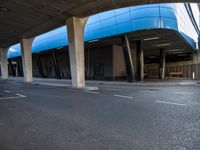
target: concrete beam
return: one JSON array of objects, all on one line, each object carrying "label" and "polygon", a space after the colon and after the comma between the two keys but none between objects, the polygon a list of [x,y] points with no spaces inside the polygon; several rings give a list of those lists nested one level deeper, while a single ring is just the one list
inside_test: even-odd
[{"label": "concrete beam", "polygon": [[128,82],[133,83],[131,82],[135,81],[134,68],[132,59],[130,45],[129,40],[127,35],[121,37],[123,48],[124,59],[125,63],[125,67],[126,69]]},{"label": "concrete beam", "polygon": [[161,49],[160,50],[160,58],[159,71],[159,77],[160,79],[164,79],[165,77],[165,69],[166,59],[166,55],[165,50]]},{"label": "concrete beam", "polygon": [[31,82],[33,81],[32,68],[32,45],[34,38],[24,39],[26,38],[22,39],[20,44],[21,44],[22,61],[23,67],[24,81],[27,82]]},{"label": "concrete beam", "polygon": [[76,88],[80,88],[85,87],[85,69],[84,44],[84,28],[87,21],[87,18],[80,18],[72,17],[66,21],[68,34],[69,48],[70,63],[72,80],[72,86]]},{"label": "concrete beam", "polygon": [[12,59],[8,59],[8,62],[11,69],[11,73],[14,78],[16,75],[16,74],[12,61]]},{"label": "concrete beam", "polygon": [[8,63],[7,56],[8,48],[0,48],[0,56],[1,70],[2,79],[4,80],[8,79],[9,75],[8,74]]},{"label": "concrete beam", "polygon": [[141,40],[139,41],[137,41],[136,44],[137,58],[137,78],[139,81],[143,81],[144,79],[144,56],[143,45],[143,41]]},{"label": "concrete beam", "polygon": [[200,53],[193,53],[193,79],[199,79],[200,75],[199,67],[200,61]]}]

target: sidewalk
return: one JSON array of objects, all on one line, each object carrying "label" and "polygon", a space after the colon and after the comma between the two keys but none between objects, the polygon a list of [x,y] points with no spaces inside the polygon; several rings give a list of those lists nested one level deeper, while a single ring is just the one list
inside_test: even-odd
[{"label": "sidewalk", "polygon": [[[142,82],[127,83],[126,81],[86,81],[87,88],[88,87],[102,85],[125,85],[150,86],[165,86],[182,85],[200,85],[200,81],[198,80],[174,79],[167,79],[163,80],[153,79],[151,80],[146,80]],[[71,80],[62,79],[58,80],[58,79],[34,78],[33,81],[34,84],[43,85],[51,86],[62,87],[72,87],[71,84]],[[9,80],[20,82],[23,82],[23,77],[10,77]]]}]

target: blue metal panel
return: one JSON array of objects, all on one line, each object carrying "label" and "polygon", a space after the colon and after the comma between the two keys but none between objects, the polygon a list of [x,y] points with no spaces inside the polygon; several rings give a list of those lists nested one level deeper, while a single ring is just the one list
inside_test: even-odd
[{"label": "blue metal panel", "polygon": [[[154,4],[152,5],[145,5],[133,7],[130,7],[104,12],[90,17],[86,25],[85,32],[85,41],[88,41],[96,39],[103,38],[111,36],[139,30],[150,29],[156,29],[163,28],[172,29],[178,32],[195,48],[198,41],[198,36],[194,28],[187,12],[183,4]],[[33,52],[39,52],[45,50],[51,49],[68,45],[68,40],[66,28],[65,26],[62,27],[39,36],[34,40],[33,47]],[[11,47],[8,54],[8,58],[16,57],[21,55],[20,50],[20,45],[18,44]],[[197,16],[195,19],[198,20]],[[195,7],[196,5],[192,6]]]}]

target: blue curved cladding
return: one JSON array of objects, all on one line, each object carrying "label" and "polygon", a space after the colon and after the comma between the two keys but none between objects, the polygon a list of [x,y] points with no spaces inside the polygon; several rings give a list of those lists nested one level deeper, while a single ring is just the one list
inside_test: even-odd
[{"label": "blue curved cladding", "polygon": [[[103,38],[125,33],[141,30],[148,29],[156,29],[163,28],[172,29],[178,32],[187,40],[189,44],[195,48],[197,44],[198,40],[198,36],[196,31],[194,28],[186,9],[183,4],[155,4],[153,5],[147,5],[132,7],[123,8],[110,11],[91,16],[88,21],[85,28],[85,41],[91,41],[91,40]],[[66,26],[62,27],[44,34],[37,37],[34,41],[32,49],[33,53],[34,53],[46,50],[60,47],[68,45],[68,39],[67,35]],[[9,59],[10,58],[22,55],[21,54],[20,49],[20,44],[18,44],[11,47],[8,54]],[[197,5],[193,5],[194,10],[198,9]]]}]

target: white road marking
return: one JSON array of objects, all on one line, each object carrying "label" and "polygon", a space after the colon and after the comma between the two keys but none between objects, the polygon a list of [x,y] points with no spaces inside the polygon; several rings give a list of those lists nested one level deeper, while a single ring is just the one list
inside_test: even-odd
[{"label": "white road marking", "polygon": [[25,95],[17,94],[16,95],[23,98],[27,97]]},{"label": "white road marking", "polygon": [[137,92],[144,93],[153,93],[158,91],[139,91]]},{"label": "white road marking", "polygon": [[19,94],[16,94],[16,96],[10,97],[4,97],[0,98],[0,100],[12,99],[16,99],[23,98],[27,97],[27,96]]},{"label": "white road marking", "polygon": [[85,91],[85,92],[93,94],[101,94],[99,92],[89,91]]},{"label": "white road marking", "polygon": [[9,94],[10,93],[12,92],[8,90],[4,90],[4,92]]},{"label": "white road marking", "polygon": [[133,99],[133,97],[122,95],[113,95],[116,97],[124,98],[129,99]]},{"label": "white road marking", "polygon": [[194,94],[194,92],[186,92],[182,91],[184,92],[175,92],[175,94]]},{"label": "white road marking", "polygon": [[156,102],[159,103],[167,104],[181,106],[186,106],[186,104],[177,103],[164,101],[157,100]]},{"label": "white road marking", "polygon": [[121,91],[123,89],[108,89],[110,88],[106,89],[108,91]]},{"label": "white road marking", "polygon": [[16,99],[23,98],[18,96],[16,97],[8,97],[0,98],[0,100],[12,99]]}]

